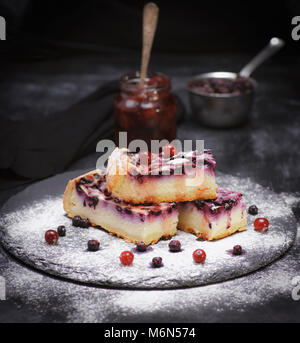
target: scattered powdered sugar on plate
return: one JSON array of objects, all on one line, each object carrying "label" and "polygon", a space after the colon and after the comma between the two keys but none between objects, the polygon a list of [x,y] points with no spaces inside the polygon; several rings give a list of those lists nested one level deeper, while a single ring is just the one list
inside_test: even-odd
[{"label": "scattered powdered sugar on plate", "polygon": [[[183,287],[191,287],[219,282],[250,273],[272,262],[286,252],[295,239],[296,229],[295,219],[289,207],[280,196],[265,188],[254,183],[249,179],[245,179],[219,174],[218,183],[224,187],[243,193],[247,206],[254,204],[258,206],[259,212],[258,216],[267,217],[270,223],[270,230],[264,234],[253,231],[253,222],[256,217],[248,215],[248,230],[214,242],[200,241],[192,234],[179,231],[175,237],[181,241],[182,249],[181,253],[171,253],[168,249],[168,241],[161,241],[153,246],[149,252],[135,255],[134,264],[128,268],[120,265],[119,256],[122,251],[134,248],[133,244],[127,243],[123,240],[109,235],[106,231],[94,228],[85,229],[73,227],[70,220],[64,214],[62,206],[62,195],[70,174],[66,173],[30,186],[25,190],[9,200],[2,210],[2,216],[0,224],[2,228],[2,242],[4,246],[10,253],[29,265],[48,273],[68,279],[91,284],[111,287],[128,288],[165,289]],[[44,242],[44,232],[49,229],[55,229],[60,225],[65,225],[67,230],[67,236],[59,239],[59,244],[55,246],[49,246]],[[191,253],[198,248],[204,249],[207,255],[206,262],[202,265],[194,264]],[[101,249],[96,252],[87,252],[87,242],[90,238],[100,240]],[[236,244],[240,244],[245,249],[246,253],[240,256],[233,256],[227,252]],[[163,258],[164,268],[150,268],[150,262],[155,255]]]},{"label": "scattered powdered sugar on plate", "polygon": [[[298,234],[295,246],[281,259],[263,269],[239,278],[220,283],[186,289],[160,290],[151,291],[147,290],[124,290],[85,286],[51,277],[27,268],[11,259],[7,261],[6,266],[1,272],[7,283],[7,298],[17,305],[18,312],[26,309],[30,313],[38,314],[38,321],[75,322],[139,322],[143,321],[168,322],[189,322],[244,321],[258,321],[285,320],[284,311],[272,311],[268,305],[274,300],[283,301],[288,304],[288,311],[292,311],[299,304],[291,299],[291,292],[293,287],[291,281],[296,275],[300,275],[299,262],[300,255],[299,251],[300,239]],[[300,225],[297,232],[300,233]]]}]

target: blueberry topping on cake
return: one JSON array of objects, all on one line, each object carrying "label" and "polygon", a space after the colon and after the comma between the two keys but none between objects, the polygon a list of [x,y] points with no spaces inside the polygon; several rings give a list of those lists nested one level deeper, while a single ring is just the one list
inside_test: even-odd
[{"label": "blueberry topping on cake", "polygon": [[126,207],[125,209],[125,213],[131,215],[132,213],[131,209]]},{"label": "blueberry topping on cake", "polygon": [[220,187],[217,191],[218,196],[214,199],[200,200],[196,200],[192,202],[186,202],[180,203],[179,212],[179,219],[178,228],[184,231],[196,233],[194,234],[203,239],[213,240],[222,238],[232,234],[237,231],[241,231],[246,230],[246,208],[242,198],[242,194],[238,192],[228,190]]},{"label": "blueberry topping on cake", "polygon": [[95,196],[91,196],[93,197],[89,197],[88,200],[88,204],[90,207],[94,207],[95,208],[98,203],[99,199]]},{"label": "blueberry topping on cake", "polygon": [[117,205],[116,207],[117,211],[122,212],[122,208],[121,207]]},{"label": "blueberry topping on cake", "polygon": [[205,205],[205,201],[203,200],[195,200],[195,204],[197,208],[197,209],[201,210],[203,209]]},{"label": "blueberry topping on cake", "polygon": [[195,206],[198,210],[203,210],[207,212],[208,211],[212,214],[216,215],[221,213],[223,209],[223,208],[228,211],[232,209],[232,207],[236,206],[241,199],[242,198],[242,194],[237,192],[231,191],[228,190],[223,188],[219,188],[217,191],[218,197],[215,199],[200,200],[196,200],[193,202]]},{"label": "blueberry topping on cake", "polygon": [[[215,198],[217,186],[215,182],[215,161],[213,155],[207,151],[197,151],[179,152],[171,149],[173,156],[169,154],[144,152],[135,154],[129,154],[127,149],[123,149],[116,148],[108,160],[106,179],[108,189],[114,196],[133,203],[140,204],[146,202],[157,203],[177,201],[192,201],[198,199],[206,199]],[[191,179],[195,185],[190,187]]]},{"label": "blueberry topping on cake", "polygon": [[[113,195],[107,188],[106,183],[106,176],[99,171],[99,173],[91,172],[83,176],[70,181],[65,192],[64,203],[64,208],[71,218],[73,217],[73,225],[79,227],[87,227],[91,225],[89,222],[102,227],[108,231],[126,239],[128,241],[135,243],[142,241],[147,245],[155,243],[165,235],[172,236],[175,234],[178,220],[178,211],[174,202],[153,204],[148,202],[138,203],[131,203]],[[95,179],[94,174],[99,174],[101,178]],[[86,182],[89,178],[93,182]]]}]

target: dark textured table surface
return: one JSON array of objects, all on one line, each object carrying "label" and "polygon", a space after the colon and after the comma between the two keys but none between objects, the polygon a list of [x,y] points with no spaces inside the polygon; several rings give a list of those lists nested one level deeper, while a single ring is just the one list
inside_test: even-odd
[{"label": "dark textured table surface", "polygon": [[[33,270],[18,262],[1,250],[0,255],[0,273],[6,280],[7,301],[0,301],[0,322],[24,321],[29,322],[76,321],[115,322],[144,321],[194,321],[205,322],[283,321],[300,322],[300,301],[292,300],[291,293],[293,288],[292,279],[300,275],[300,242],[298,237],[294,246],[284,257],[258,272],[224,283],[189,289],[156,291],[131,291],[89,287],[54,278]],[[260,83],[254,105],[252,122],[243,127],[227,130],[214,130],[198,126],[193,123],[193,116],[189,111],[184,83],[188,78],[201,72],[219,70],[238,71],[252,56],[182,55],[171,56],[160,54],[153,56],[151,69],[162,71],[172,76],[174,90],[187,106],[188,117],[178,128],[179,139],[204,139],[206,147],[213,149],[217,162],[217,169],[222,172],[247,177],[283,195],[294,211],[299,223],[300,159],[300,95],[298,83],[300,75],[299,58],[292,58],[281,54],[265,64],[253,76]],[[1,109],[7,114],[17,115],[19,111],[26,111],[31,114],[42,115],[66,108],[77,99],[83,98],[103,83],[116,78],[128,71],[136,69],[139,61],[135,54],[104,54],[76,55],[72,57],[60,56],[32,62],[6,62],[0,86],[1,92]],[[22,180],[7,179],[2,174],[0,200],[1,204],[28,184]],[[94,168],[98,154],[92,153],[70,166],[70,170],[89,168]]]}]

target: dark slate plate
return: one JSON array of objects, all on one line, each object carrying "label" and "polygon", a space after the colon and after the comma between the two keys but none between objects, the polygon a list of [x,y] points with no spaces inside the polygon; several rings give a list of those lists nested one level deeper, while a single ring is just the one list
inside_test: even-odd
[{"label": "dark slate plate", "polygon": [[[0,223],[2,244],[10,253],[27,264],[50,274],[85,283],[110,287],[158,289],[196,286],[228,280],[254,271],[272,262],[286,252],[293,243],[296,235],[296,222],[291,210],[281,197],[270,190],[254,183],[249,179],[243,179],[222,174],[218,175],[218,184],[243,193],[247,205],[256,204],[259,209],[259,216],[266,217],[271,221],[269,231],[263,234],[253,230],[253,222],[256,217],[248,215],[248,230],[217,241],[210,242],[197,240],[194,235],[178,231],[176,238],[181,241],[183,250],[177,254],[168,251],[168,241],[161,241],[144,253],[135,253],[134,265],[127,267],[120,265],[119,256],[123,250],[134,250],[134,245],[112,236],[103,230],[95,228],[84,229],[72,227],[70,220],[63,214],[62,197],[67,181],[85,171],[65,173],[31,185],[10,199],[2,208]],[[67,236],[60,238],[58,246],[48,246],[44,240],[44,232],[49,229],[56,229],[58,225],[66,225]],[[192,254],[197,247],[206,250],[207,258],[205,264],[201,265],[193,263]],[[88,239],[98,239],[101,243],[101,249],[97,252],[87,252],[87,243]],[[150,262],[154,256],[162,256],[164,264],[163,268],[154,269],[150,267]],[[235,244],[242,245],[246,253],[240,256],[233,256],[229,252]]]}]

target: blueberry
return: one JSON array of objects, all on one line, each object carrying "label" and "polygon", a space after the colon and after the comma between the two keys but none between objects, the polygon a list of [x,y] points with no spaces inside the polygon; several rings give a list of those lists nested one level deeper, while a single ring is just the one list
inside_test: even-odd
[{"label": "blueberry", "polygon": [[92,183],[93,181],[93,179],[83,177],[80,179],[80,183],[83,184]]},{"label": "blueberry", "polygon": [[96,196],[93,196],[88,198],[88,203],[89,207],[94,207],[94,210],[97,204],[98,204],[99,200]]},{"label": "blueberry", "polygon": [[81,217],[79,216],[74,216],[72,220],[72,222],[73,226],[78,227],[80,227],[81,221]]},{"label": "blueberry", "polygon": [[248,213],[252,215],[257,215],[258,213],[258,209],[256,205],[251,205],[248,209]]},{"label": "blueberry", "polygon": [[181,244],[179,240],[171,240],[169,243],[169,250],[172,252],[179,252],[181,249]]},{"label": "blueberry", "polygon": [[205,204],[206,203],[202,200],[195,200],[195,204],[198,210],[202,210],[204,208]]},{"label": "blueberry", "polygon": [[161,240],[166,241],[167,240],[171,240],[172,238],[172,236],[170,235],[165,235],[167,236],[163,236],[162,235]]},{"label": "blueberry", "polygon": [[98,251],[99,249],[100,244],[99,241],[95,240],[89,240],[88,243],[88,250],[91,251]]},{"label": "blueberry", "polygon": [[91,225],[89,219],[82,219],[81,222],[81,227],[83,228],[87,228]]},{"label": "blueberry", "polygon": [[160,211],[150,210],[150,214],[157,216],[158,216],[163,212],[159,210]]},{"label": "blueberry", "polygon": [[226,210],[230,210],[232,207],[233,206],[229,203],[225,203],[224,208]]},{"label": "blueberry", "polygon": [[129,208],[125,208],[125,213],[128,214],[132,214],[132,212]]},{"label": "blueberry", "polygon": [[104,194],[106,197],[110,197],[111,196],[111,192],[110,192],[106,189],[104,190]]},{"label": "blueberry", "polygon": [[138,242],[136,246],[136,249],[141,252],[145,252],[147,249],[147,245],[143,242]]},{"label": "blueberry", "polygon": [[59,227],[58,225],[57,232],[60,237],[66,236],[66,231],[65,226],[61,225]]},{"label": "blueberry", "polygon": [[152,266],[155,268],[160,268],[162,265],[162,258],[160,257],[154,257],[152,260]]},{"label": "blueberry", "polygon": [[90,223],[88,219],[84,219],[79,216],[75,216],[74,218],[73,216],[72,222],[73,226],[77,227],[88,228],[90,225]]},{"label": "blueberry", "polygon": [[241,246],[239,245],[235,245],[233,248],[233,254],[236,255],[241,255],[243,251]]}]

